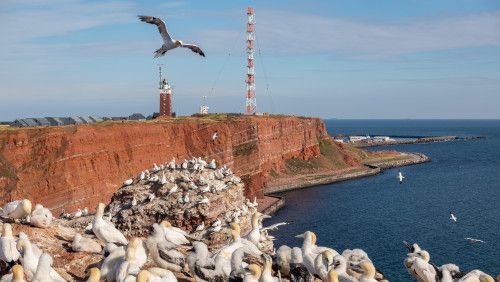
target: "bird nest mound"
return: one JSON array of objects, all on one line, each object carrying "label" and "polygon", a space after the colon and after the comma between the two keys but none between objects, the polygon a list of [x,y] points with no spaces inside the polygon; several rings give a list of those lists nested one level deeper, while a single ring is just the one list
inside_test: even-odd
[{"label": "bird nest mound", "polygon": [[250,230],[250,218],[256,207],[246,199],[243,193],[243,184],[240,178],[234,175],[228,167],[216,168],[215,161],[208,163],[203,160],[195,158],[176,165],[174,160],[166,164],[156,165],[151,169],[143,171],[137,178],[126,180],[123,185],[113,196],[110,203],[107,207],[107,213],[114,225],[127,236],[147,236],[151,231],[151,226],[164,220],[168,220],[171,224],[188,232],[195,239],[204,241],[213,248],[226,242],[229,237],[227,230],[230,222],[239,222],[243,230]]}]

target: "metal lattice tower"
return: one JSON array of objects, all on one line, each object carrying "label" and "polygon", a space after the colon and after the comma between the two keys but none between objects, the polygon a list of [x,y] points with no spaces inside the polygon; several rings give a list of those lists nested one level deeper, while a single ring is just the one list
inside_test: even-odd
[{"label": "metal lattice tower", "polygon": [[255,89],[255,81],[254,58],[254,49],[255,31],[254,10],[252,7],[248,7],[247,12],[248,17],[247,30],[247,56],[248,54],[247,63],[247,74],[246,85],[247,83],[246,92],[246,107],[245,114],[251,115],[257,113],[257,107]]}]

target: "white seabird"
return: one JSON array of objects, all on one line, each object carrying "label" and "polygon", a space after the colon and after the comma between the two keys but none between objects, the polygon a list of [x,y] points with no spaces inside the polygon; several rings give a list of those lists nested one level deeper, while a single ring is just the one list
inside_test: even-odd
[{"label": "white seabird", "polygon": [[261,276],[262,272],[261,268],[257,265],[255,264],[251,264],[247,267],[250,273],[245,274],[244,279],[243,277],[243,282],[258,282]]},{"label": "white seabird", "polygon": [[472,243],[485,243],[485,241],[478,239],[468,237],[466,238],[463,239],[470,241],[468,242]]},{"label": "white seabird", "polygon": [[466,274],[465,276],[458,280],[458,282],[470,282],[474,281],[483,282],[494,282],[494,279],[489,275],[481,271],[476,269],[477,270],[473,270]]},{"label": "white seabird", "polygon": [[217,131],[213,133],[211,139],[212,137],[213,142],[214,141],[218,138],[218,132]]},{"label": "white seabird", "polygon": [[92,230],[96,237],[106,243],[115,243],[123,245],[127,245],[129,243],[125,237],[112,223],[108,222],[103,219],[104,209],[104,203],[99,203],[96,210],[92,224]]},{"label": "white seabird", "polygon": [[397,178],[399,179],[399,183],[402,184],[404,178],[405,178],[402,173],[403,172],[399,171],[398,174]]},{"label": "white seabird", "polygon": [[18,200],[7,203],[2,207],[4,208],[0,208],[0,214],[2,217],[9,218],[16,220],[19,219],[23,219],[30,215],[32,207],[32,206],[31,202],[27,199],[23,199],[25,200]]},{"label": "white seabird", "polygon": [[99,268],[95,267],[92,267],[89,271],[89,276],[86,282],[100,282],[101,276],[101,274]]},{"label": "white seabird", "polygon": [[123,184],[124,186],[128,186],[132,184],[133,184],[133,179],[128,179],[124,181]]},{"label": "white seabird", "polygon": [[457,222],[457,218],[451,211],[450,213],[450,220],[454,222]]},{"label": "white seabird", "polygon": [[190,244],[189,240],[186,238],[188,235],[186,232],[179,228],[173,227],[169,221],[163,220],[160,224],[163,228],[166,240],[176,245],[183,245]]},{"label": "white seabird", "polygon": [[40,204],[36,204],[35,208],[31,214],[30,219],[30,224],[36,227],[42,228],[46,228],[50,226],[53,217],[52,214],[49,209],[48,209],[44,207]]},{"label": "white seabird", "polygon": [[39,257],[37,268],[33,278],[31,281],[34,282],[66,282],[66,280],[59,275],[52,267],[53,260],[49,254],[45,253],[44,253]]},{"label": "white seabird", "polygon": [[42,253],[37,247],[35,248],[36,245],[32,245],[28,238],[24,233],[19,233],[19,240],[17,243],[16,247],[21,253],[20,261],[24,271],[28,279],[32,279],[36,272],[39,259]]},{"label": "white seabird", "polygon": [[26,280],[24,278],[24,273],[23,268],[21,265],[17,264],[12,267],[12,273],[7,274],[1,277],[0,281],[3,282],[26,282]]},{"label": "white seabird", "polygon": [[13,236],[12,233],[12,228],[10,224],[4,222],[3,227],[3,233],[0,239],[0,260],[6,263],[9,263],[17,261],[19,259],[20,255],[19,251],[16,248],[16,241]]},{"label": "white seabird", "polygon": [[100,253],[102,249],[101,245],[96,242],[92,239],[91,238],[83,237],[79,234],[77,232],[74,237],[71,246],[72,250],[76,252]]},{"label": "white seabird", "polygon": [[160,19],[155,17],[149,16],[137,16],[140,20],[147,23],[157,25],[159,32],[163,39],[164,43],[161,48],[155,51],[155,58],[162,56],[168,51],[174,49],[178,47],[188,48],[192,51],[204,57],[205,55],[201,48],[196,45],[192,44],[185,44],[180,40],[176,40],[172,39],[170,35],[164,22]]}]

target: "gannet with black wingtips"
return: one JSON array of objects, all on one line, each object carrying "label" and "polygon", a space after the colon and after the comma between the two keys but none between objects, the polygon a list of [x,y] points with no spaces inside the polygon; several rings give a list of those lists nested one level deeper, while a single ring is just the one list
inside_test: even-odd
[{"label": "gannet with black wingtips", "polygon": [[398,174],[397,178],[399,179],[399,183],[402,184],[403,183],[403,179],[405,178],[402,173],[403,172],[399,171]]},{"label": "gannet with black wingtips", "polygon": [[201,279],[196,272],[196,268],[206,268],[213,265],[213,261],[210,257],[210,252],[209,254],[208,248],[206,244],[200,241],[196,241],[192,243],[193,247],[193,251],[188,255],[187,260],[188,267],[191,274],[195,277],[196,281],[200,281]]},{"label": "gannet with black wingtips", "polygon": [[163,227],[155,223],[153,226],[153,231],[151,235],[147,238],[146,245],[148,250],[151,258],[156,264],[162,268],[176,272],[182,272],[183,268],[180,266],[173,263],[167,261],[160,256],[161,249],[176,248],[174,247],[178,246],[166,240],[164,233]]},{"label": "gannet with black wingtips", "polygon": [[0,216],[11,219],[18,220],[24,219],[28,216],[30,215],[32,209],[32,205],[30,201],[28,199],[24,199],[22,200],[18,200],[7,203],[2,207],[4,208],[0,208]]},{"label": "gannet with black wingtips", "polygon": [[16,241],[12,234],[12,228],[10,224],[4,223],[2,227],[3,231],[2,235],[0,239],[0,260],[8,264],[15,262],[20,258],[20,254],[16,247]]},{"label": "gannet with black wingtips", "polygon": [[456,223],[457,222],[457,218],[452,211],[451,213],[450,211],[450,219],[451,221]]},{"label": "gannet with black wingtips", "polygon": [[92,230],[96,237],[102,241],[106,243],[113,243],[127,246],[128,242],[124,235],[111,223],[103,219],[104,209],[104,204],[100,202],[97,206],[96,211],[92,224]]},{"label": "gannet with black wingtips", "polygon": [[127,246],[125,254],[125,258],[126,259],[122,260],[115,273],[115,278],[117,282],[124,282],[135,281],[136,279],[134,275],[136,275],[139,273],[140,269],[145,262],[141,264],[138,257],[138,248],[143,241],[138,238],[133,238]]},{"label": "gannet with black wingtips", "polygon": [[44,207],[40,204],[35,204],[35,208],[31,214],[30,219],[30,224],[36,227],[44,228],[48,228],[49,227],[51,223],[53,218],[52,214],[49,209],[48,209]]},{"label": "gannet with black wingtips", "polygon": [[258,265],[254,264],[250,264],[247,268],[249,272],[245,274],[244,279],[243,277],[243,282],[259,282],[259,280],[261,276],[262,271],[260,267]]},{"label": "gannet with black wingtips", "polygon": [[437,281],[437,276],[438,274],[434,266],[429,263],[430,259],[430,256],[428,252],[424,250],[420,250],[420,251],[409,253],[406,258],[404,264],[408,271],[413,277],[419,281],[428,282],[432,282]]},{"label": "gannet with black wingtips", "polygon": [[235,231],[236,231],[236,238],[235,242],[240,244],[244,247],[245,251],[246,252],[253,255],[258,255],[258,256],[262,255],[262,251],[254,244],[250,241],[244,238],[241,238],[241,228],[239,224],[237,223],[230,223],[230,228]]},{"label": "gannet with black wingtips", "polygon": [[308,269],[304,266],[303,261],[303,257],[302,253],[301,248],[295,247],[291,249],[290,269],[290,273],[291,281],[303,281],[310,282],[314,281],[314,277],[312,273],[310,273]]},{"label": "gannet with black wingtips", "polygon": [[201,48],[196,45],[192,44],[185,44],[180,40],[176,40],[172,39],[170,35],[164,22],[160,19],[155,17],[149,16],[137,16],[140,20],[147,23],[156,25],[158,28],[159,33],[160,33],[164,43],[161,48],[155,51],[155,58],[165,55],[167,51],[180,47],[187,48],[201,56],[205,57],[205,55]]},{"label": "gannet with black wingtips", "polygon": [[441,277],[439,282],[452,282],[456,281],[459,277],[457,276],[463,276],[458,266],[454,264],[445,264],[438,268],[437,268],[441,275],[437,275]]},{"label": "gannet with black wingtips", "polygon": [[50,255],[46,253],[43,253],[40,257],[38,261],[38,263],[36,271],[31,282],[66,282],[66,280],[61,277],[52,267],[52,265],[53,261]]},{"label": "gannet with black wingtips", "polygon": [[121,264],[125,259],[126,251],[124,246],[117,246],[111,243],[107,243],[105,249],[109,250],[109,253],[101,264],[100,273],[101,271],[101,277],[106,279],[106,281],[114,281],[116,278],[116,273]]},{"label": "gannet with black wingtips", "polygon": [[259,222],[260,214],[259,212],[255,212],[252,216],[251,221],[252,226],[252,230],[245,236],[245,239],[249,240],[251,242],[255,245],[257,246],[259,244],[261,237],[261,233]]},{"label": "gannet with black wingtips", "polygon": [[102,249],[101,245],[94,241],[93,239],[85,237],[77,233],[74,237],[71,246],[72,250],[76,252],[98,253],[101,253]]}]

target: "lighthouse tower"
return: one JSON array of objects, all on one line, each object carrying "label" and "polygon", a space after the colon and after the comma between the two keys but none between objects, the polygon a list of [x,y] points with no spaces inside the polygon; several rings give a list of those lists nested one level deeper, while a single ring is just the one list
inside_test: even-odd
[{"label": "lighthouse tower", "polygon": [[162,66],[160,63],[159,68],[159,81],[160,103],[160,109],[159,116],[162,117],[171,117],[172,115],[172,90],[168,82],[164,76],[163,77]]}]

